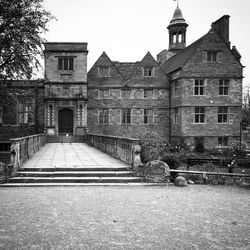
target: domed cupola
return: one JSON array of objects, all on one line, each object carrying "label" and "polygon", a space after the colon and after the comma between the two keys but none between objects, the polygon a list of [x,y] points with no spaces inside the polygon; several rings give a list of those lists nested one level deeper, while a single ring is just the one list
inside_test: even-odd
[{"label": "domed cupola", "polygon": [[183,17],[181,9],[177,6],[177,7],[174,12],[172,20],[170,22],[169,26],[167,27],[169,31],[169,50],[181,50],[185,48],[186,46],[186,29],[188,25]]}]

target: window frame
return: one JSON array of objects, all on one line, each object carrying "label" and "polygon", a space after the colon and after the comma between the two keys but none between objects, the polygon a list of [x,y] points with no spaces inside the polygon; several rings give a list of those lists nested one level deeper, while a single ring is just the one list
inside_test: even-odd
[{"label": "window frame", "polygon": [[109,124],[109,109],[98,109],[98,123],[101,124]]},{"label": "window frame", "polygon": [[146,66],[144,67],[143,68],[143,76],[146,77],[154,77],[154,67]]},{"label": "window frame", "polygon": [[[110,97],[110,89],[99,89],[98,92],[98,99],[102,99],[100,100],[105,99],[109,99]],[[106,96],[105,94],[106,91]]]},{"label": "window frame", "polygon": [[110,77],[110,67],[108,66],[99,66],[98,69],[98,77],[102,77],[105,78]]},{"label": "window frame", "polygon": [[121,124],[131,124],[132,114],[132,110],[130,109],[121,109]]},{"label": "window frame", "polygon": [[216,51],[210,50],[212,51],[208,50],[210,51],[206,51],[206,61],[209,62],[214,62],[218,61],[218,51]]},{"label": "window frame", "polygon": [[179,108],[173,108],[173,118],[172,123],[175,124],[179,124]]},{"label": "window frame", "polygon": [[[154,97],[154,90],[152,89],[144,89],[143,92],[143,98],[146,99],[153,99]],[[147,93],[152,93],[149,95],[147,95]]]},{"label": "window frame", "polygon": [[179,97],[180,95],[180,84],[178,80],[175,80],[173,83],[173,93],[172,91],[173,97]]},{"label": "window frame", "polygon": [[[229,137],[223,136],[219,137],[218,136],[218,141],[217,142],[219,147],[227,147],[229,144]],[[221,140],[221,144],[220,142]]]},{"label": "window frame", "polygon": [[73,71],[74,69],[74,57],[70,56],[61,56],[63,57],[58,57],[58,70],[61,71]]},{"label": "window frame", "polygon": [[219,95],[222,96],[228,96],[229,94],[229,90],[230,80],[228,79],[219,79]]},{"label": "window frame", "polygon": [[218,108],[218,112],[217,123],[222,124],[227,124],[229,121],[229,107],[225,106],[221,106],[219,107]]},{"label": "window frame", "polygon": [[143,124],[146,125],[150,125],[155,124],[155,116],[154,112],[155,113],[154,109],[143,109]]},{"label": "window frame", "polygon": [[204,106],[197,106],[195,107],[194,108],[194,123],[199,124],[204,124],[205,122],[205,118],[206,110]]},{"label": "window frame", "polygon": [[[17,124],[34,124],[34,102],[31,101],[27,102],[18,101],[17,118]],[[21,116],[21,120],[20,118]]]},{"label": "window frame", "polygon": [[194,90],[193,95],[198,96],[204,96],[205,94],[205,79],[195,79],[194,82]]}]

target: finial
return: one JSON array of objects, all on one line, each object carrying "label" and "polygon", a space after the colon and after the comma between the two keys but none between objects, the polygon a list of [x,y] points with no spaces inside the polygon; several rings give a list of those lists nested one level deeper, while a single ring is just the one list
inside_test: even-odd
[{"label": "finial", "polygon": [[177,1],[177,9],[179,6],[179,0],[175,0],[173,1]]}]

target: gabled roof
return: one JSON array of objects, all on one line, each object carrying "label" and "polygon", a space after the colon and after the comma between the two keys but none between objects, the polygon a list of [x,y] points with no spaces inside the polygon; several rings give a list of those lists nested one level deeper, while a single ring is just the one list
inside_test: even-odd
[{"label": "gabled roof", "polygon": [[138,66],[141,63],[139,62],[123,62],[113,61],[114,64],[117,69],[123,77],[125,80],[129,79],[131,75],[134,70],[134,68]]},{"label": "gabled roof", "polygon": [[172,57],[163,64],[162,67],[165,73],[167,74],[179,68],[185,64],[193,54],[200,45],[202,41],[204,36],[202,37],[187,47]]},{"label": "gabled roof", "polygon": [[94,65],[95,66],[114,66],[113,63],[107,55],[106,52],[103,52],[99,58],[97,60]]}]

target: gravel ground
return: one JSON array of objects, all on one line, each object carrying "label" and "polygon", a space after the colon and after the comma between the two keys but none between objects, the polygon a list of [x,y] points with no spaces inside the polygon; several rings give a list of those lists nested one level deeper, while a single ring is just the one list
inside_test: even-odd
[{"label": "gravel ground", "polygon": [[109,249],[165,249],[250,249],[250,190],[221,186],[190,186],[186,188],[151,186],[113,187],[52,187],[0,188],[0,249],[8,250],[19,249]]}]

